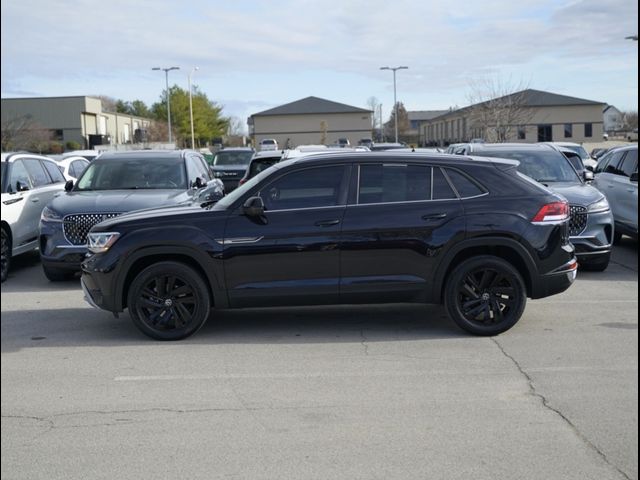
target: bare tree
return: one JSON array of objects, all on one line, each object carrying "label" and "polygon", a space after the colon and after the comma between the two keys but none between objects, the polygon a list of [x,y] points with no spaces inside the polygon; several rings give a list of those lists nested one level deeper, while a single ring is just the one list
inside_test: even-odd
[{"label": "bare tree", "polygon": [[367,100],[366,104],[372,112],[371,120],[372,124],[371,123],[372,137],[373,138],[377,123],[376,122],[376,113],[380,106],[380,101],[374,96],[370,96]]},{"label": "bare tree", "polygon": [[625,130],[632,130],[638,127],[638,111],[626,111],[622,112],[623,122]]},{"label": "bare tree", "polygon": [[528,85],[522,82],[515,84],[509,80],[503,81],[498,79],[487,78],[472,83],[468,99],[470,104],[469,111],[469,127],[480,131],[483,138],[488,142],[504,143],[516,138],[518,129],[531,121],[535,114],[535,109],[529,106],[527,100],[527,93]]},{"label": "bare tree", "polygon": [[229,117],[228,135],[233,136],[242,136],[246,135],[246,130],[244,122],[240,118],[235,116]]},{"label": "bare tree", "polygon": [[25,116],[19,117],[3,122],[1,128],[1,145],[2,151],[19,150],[25,150],[41,152],[47,150],[52,137],[51,131],[43,127],[32,120],[30,116]]},{"label": "bare tree", "polygon": [[328,123],[324,120],[323,119],[320,123],[320,134],[321,132],[320,140],[320,144],[324,145],[327,143]]}]

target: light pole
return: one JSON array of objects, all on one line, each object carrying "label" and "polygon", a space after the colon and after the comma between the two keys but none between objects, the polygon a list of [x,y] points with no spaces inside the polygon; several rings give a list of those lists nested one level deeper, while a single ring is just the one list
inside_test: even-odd
[{"label": "light pole", "polygon": [[398,143],[398,111],[396,95],[396,70],[407,69],[409,68],[406,66],[390,67],[386,66],[384,67],[380,67],[380,70],[389,70],[393,71],[394,96],[394,106],[395,128],[395,142]]},{"label": "light pole", "polygon": [[192,74],[196,71],[200,69],[197,66],[193,68],[188,76],[189,96],[189,107],[190,115],[191,137],[191,148],[193,149],[195,148],[194,133],[193,109],[192,100],[192,87],[191,80]]},{"label": "light pole", "polygon": [[166,86],[167,115],[168,119],[168,140],[170,144],[172,141],[171,117],[170,110],[170,95],[168,79],[168,72],[172,70],[179,70],[181,67],[169,67],[165,68],[161,67],[153,67],[152,70],[159,71],[161,70],[165,72]]}]

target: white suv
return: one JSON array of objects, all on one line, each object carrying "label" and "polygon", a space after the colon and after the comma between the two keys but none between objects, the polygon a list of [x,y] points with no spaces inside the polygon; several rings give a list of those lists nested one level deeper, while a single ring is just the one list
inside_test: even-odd
[{"label": "white suv", "polygon": [[267,138],[268,139],[262,139],[259,144],[260,148],[259,147],[260,151],[278,150],[278,144],[276,140]]},{"label": "white suv", "polygon": [[1,216],[1,282],[6,280],[12,257],[38,248],[38,228],[42,210],[55,195],[63,191],[65,182],[65,178],[54,161],[45,157],[29,153],[1,153],[1,199],[2,203]]}]

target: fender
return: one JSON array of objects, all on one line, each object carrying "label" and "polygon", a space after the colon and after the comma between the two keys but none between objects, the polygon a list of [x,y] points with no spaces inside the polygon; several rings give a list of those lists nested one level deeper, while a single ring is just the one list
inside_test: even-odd
[{"label": "fender", "polygon": [[435,274],[431,298],[439,303],[444,286],[445,276],[453,260],[458,254],[467,249],[477,247],[490,247],[501,246],[510,248],[516,252],[523,261],[527,269],[527,273],[530,281],[537,272],[537,267],[529,251],[519,242],[515,239],[507,237],[497,236],[482,236],[464,240],[450,248],[444,256],[437,269]]},{"label": "fender", "polygon": [[[201,267],[205,274],[209,283],[215,306],[221,308],[228,307],[228,300],[224,284],[224,275],[221,255],[223,250],[202,231],[194,227],[189,228],[184,226],[177,227],[149,228],[137,230],[123,239],[129,243],[138,243],[136,238],[140,236],[148,243],[150,237],[167,238],[177,239],[168,244],[164,242],[160,245],[139,243],[133,252],[123,259],[116,277],[116,290],[115,295],[117,311],[123,311],[123,304],[122,297],[126,278],[133,264],[143,258],[158,255],[164,255],[168,256],[177,255],[185,256],[191,259]],[[172,232],[167,235],[168,231]]]}]

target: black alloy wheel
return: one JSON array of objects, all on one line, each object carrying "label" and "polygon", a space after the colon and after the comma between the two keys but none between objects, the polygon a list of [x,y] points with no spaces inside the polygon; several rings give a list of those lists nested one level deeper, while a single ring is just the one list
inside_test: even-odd
[{"label": "black alloy wheel", "polygon": [[526,304],[526,288],[519,272],[509,263],[497,257],[489,256],[480,256],[466,260],[456,267],[450,276],[445,287],[445,306],[451,318],[463,329],[471,333],[479,335],[496,335],[505,331],[515,325],[522,315]]},{"label": "black alloy wheel", "polygon": [[152,338],[160,340],[180,340],[191,335],[204,325],[210,313],[210,298],[207,285],[198,272],[184,264],[176,262],[161,262],[147,268],[137,275],[130,287],[128,294],[128,306],[130,315],[135,325],[144,333]]},{"label": "black alloy wheel", "polygon": [[11,240],[5,228],[3,226],[1,233],[1,282],[5,282],[7,278],[11,260]]}]

